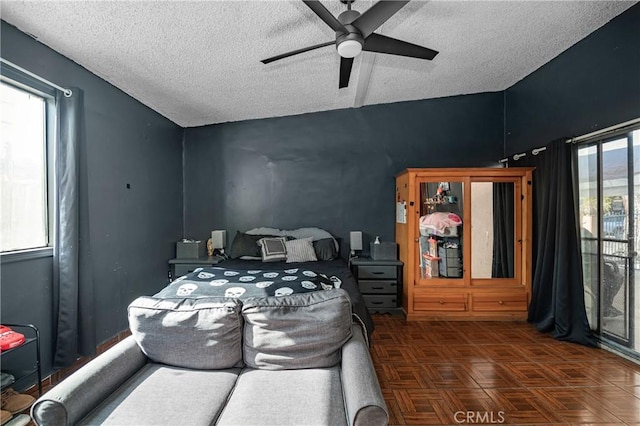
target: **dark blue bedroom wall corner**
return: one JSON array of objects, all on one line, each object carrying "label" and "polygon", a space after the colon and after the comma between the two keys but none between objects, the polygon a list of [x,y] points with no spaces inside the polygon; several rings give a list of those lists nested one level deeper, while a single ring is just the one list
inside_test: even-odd
[{"label": "dark blue bedroom wall corner", "polygon": [[581,135],[640,117],[640,5],[638,3],[510,88],[506,90],[506,119],[505,134],[507,155],[542,146],[559,137]]},{"label": "dark blue bedroom wall corner", "polygon": [[[53,315],[53,278],[52,273],[53,267],[52,256],[26,260],[3,262],[0,266],[0,323],[34,324],[40,330],[42,371],[50,372],[52,368],[53,350],[53,343],[52,339],[53,327],[52,319]],[[28,387],[28,383],[21,382],[22,384]],[[31,377],[35,383],[35,377]],[[7,369],[5,364],[3,370]]]},{"label": "dark blue bedroom wall corner", "polygon": [[[94,148],[94,163],[90,163],[90,181],[96,184],[89,189],[90,199],[91,238],[93,250],[96,297],[105,303],[98,302],[97,315],[105,320],[102,324],[104,336],[111,336],[128,327],[126,308],[129,302],[141,295],[152,295],[167,282],[167,260],[175,256],[175,243],[182,236],[182,175],[180,133],[157,123],[141,126],[133,120],[121,127],[115,137],[118,141],[114,144],[113,138],[106,138]],[[111,152],[115,144],[122,155]],[[109,159],[110,164],[100,163],[101,159]],[[91,177],[91,173],[97,173],[97,177]]]},{"label": "dark blue bedroom wall corner", "polygon": [[254,120],[185,129],[185,229],[190,238],[205,239],[213,228],[227,229],[229,245],[236,231],[258,226],[271,226],[289,229],[307,226],[319,226],[348,242],[349,231],[360,230],[364,232],[366,244],[377,235],[388,242],[394,239],[395,210],[394,205],[395,175],[407,167],[458,167],[495,165],[503,152],[503,93],[490,93],[420,101],[406,102],[258,120]]},{"label": "dark blue bedroom wall corner", "polygon": [[[86,150],[86,167],[81,170],[81,177],[89,192],[89,223],[96,305],[97,342],[105,341],[128,327],[126,309],[129,302],[139,295],[153,294],[167,282],[167,260],[175,256],[175,243],[182,235],[182,128],[85,69],[4,22],[1,22],[1,53],[4,58],[63,86],[76,86],[82,88],[85,96]],[[15,288],[19,293],[22,284],[11,276],[2,282],[2,289]],[[47,311],[53,302],[48,300],[46,306],[34,305],[32,311]]]}]

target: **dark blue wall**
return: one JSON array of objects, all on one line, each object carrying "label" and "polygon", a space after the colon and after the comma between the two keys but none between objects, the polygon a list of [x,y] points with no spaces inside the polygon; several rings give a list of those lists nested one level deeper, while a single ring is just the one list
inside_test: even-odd
[{"label": "dark blue wall", "polygon": [[640,3],[623,13],[506,91],[506,115],[505,142],[507,155],[545,145],[557,138],[577,136],[640,117]]},{"label": "dark blue wall", "polygon": [[379,235],[382,240],[394,240],[395,190],[395,175],[407,167],[455,167],[495,165],[503,153],[503,93],[481,94],[332,111],[278,118],[229,123],[186,129],[184,146],[185,166],[185,229],[188,237],[205,239],[212,229],[227,229],[230,243],[236,231],[258,226],[271,226],[288,229],[306,226],[321,226],[346,241],[350,230],[361,230],[370,238]]},{"label": "dark blue wall", "polygon": [[[234,231],[262,225],[289,228],[318,225],[347,240],[349,230],[363,230],[368,238],[378,235],[384,240],[394,239],[394,175],[407,167],[446,167],[491,166],[502,156],[542,145],[557,137],[582,134],[640,116],[640,5],[637,5],[505,92],[410,102],[216,125],[183,130],[69,60],[2,22],[1,56],[62,85],[80,86],[85,92],[88,161],[85,179],[90,192],[89,210],[96,293],[97,340],[106,340],[126,327],[125,307],[135,296],[154,293],[166,280],[166,260],[174,256],[174,242],[183,236],[182,157],[184,153],[184,236],[205,239],[211,229],[228,229],[231,241]],[[53,311],[51,257],[1,264],[1,321],[5,322],[33,322],[42,329],[45,372],[50,370]]]},{"label": "dark blue wall", "polygon": [[[105,341],[127,328],[126,309],[129,302],[139,295],[151,294],[160,289],[167,278],[167,260],[174,256],[175,241],[182,237],[182,129],[178,126],[93,74],[2,21],[1,28],[1,57],[63,86],[75,86],[83,89],[85,98],[87,163],[81,176],[89,191],[89,226],[95,286],[97,342]],[[51,371],[52,355],[53,299],[52,286],[52,262],[50,258],[4,263],[1,267],[1,322],[34,322],[42,331],[44,373]]]}]

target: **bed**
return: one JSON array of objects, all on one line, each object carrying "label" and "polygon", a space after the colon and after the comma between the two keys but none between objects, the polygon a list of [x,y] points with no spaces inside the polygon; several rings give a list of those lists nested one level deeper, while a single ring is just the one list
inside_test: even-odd
[{"label": "bed", "polygon": [[[154,296],[160,298],[194,298],[211,296],[234,297],[244,299],[252,297],[279,296],[338,288],[344,289],[351,299],[353,319],[365,329],[368,338],[373,331],[373,322],[364,302],[356,281],[344,259],[339,258],[339,243],[327,232],[318,228],[302,228],[290,231],[267,228],[255,228],[244,233],[237,232],[229,252],[229,258],[214,266],[202,267],[173,281]],[[289,248],[288,255],[281,252]],[[264,261],[265,256],[271,261]],[[309,247],[314,251],[312,256]]]}]

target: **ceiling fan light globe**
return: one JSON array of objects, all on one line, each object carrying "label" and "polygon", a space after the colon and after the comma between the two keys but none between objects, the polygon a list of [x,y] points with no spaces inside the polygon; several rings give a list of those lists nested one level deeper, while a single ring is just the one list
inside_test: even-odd
[{"label": "ceiling fan light globe", "polygon": [[355,57],[361,53],[363,45],[359,41],[355,40],[345,40],[338,44],[337,49],[340,56],[346,58],[351,58]]}]

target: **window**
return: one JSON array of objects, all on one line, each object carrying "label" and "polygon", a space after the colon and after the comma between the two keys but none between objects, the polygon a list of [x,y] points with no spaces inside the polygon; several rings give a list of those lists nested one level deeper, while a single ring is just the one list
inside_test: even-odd
[{"label": "window", "polygon": [[50,170],[47,145],[48,135],[48,115],[52,109],[53,100],[46,95],[4,81],[0,82],[0,252],[4,253],[13,251],[48,247],[51,240],[50,188],[48,174]]},{"label": "window", "polygon": [[586,313],[591,327],[604,344],[611,345],[636,359],[640,353],[640,310],[635,296],[640,293],[640,258],[636,255],[640,244],[640,130],[636,123],[611,133],[585,140],[576,147],[578,163],[578,192],[581,232],[581,242]]}]

